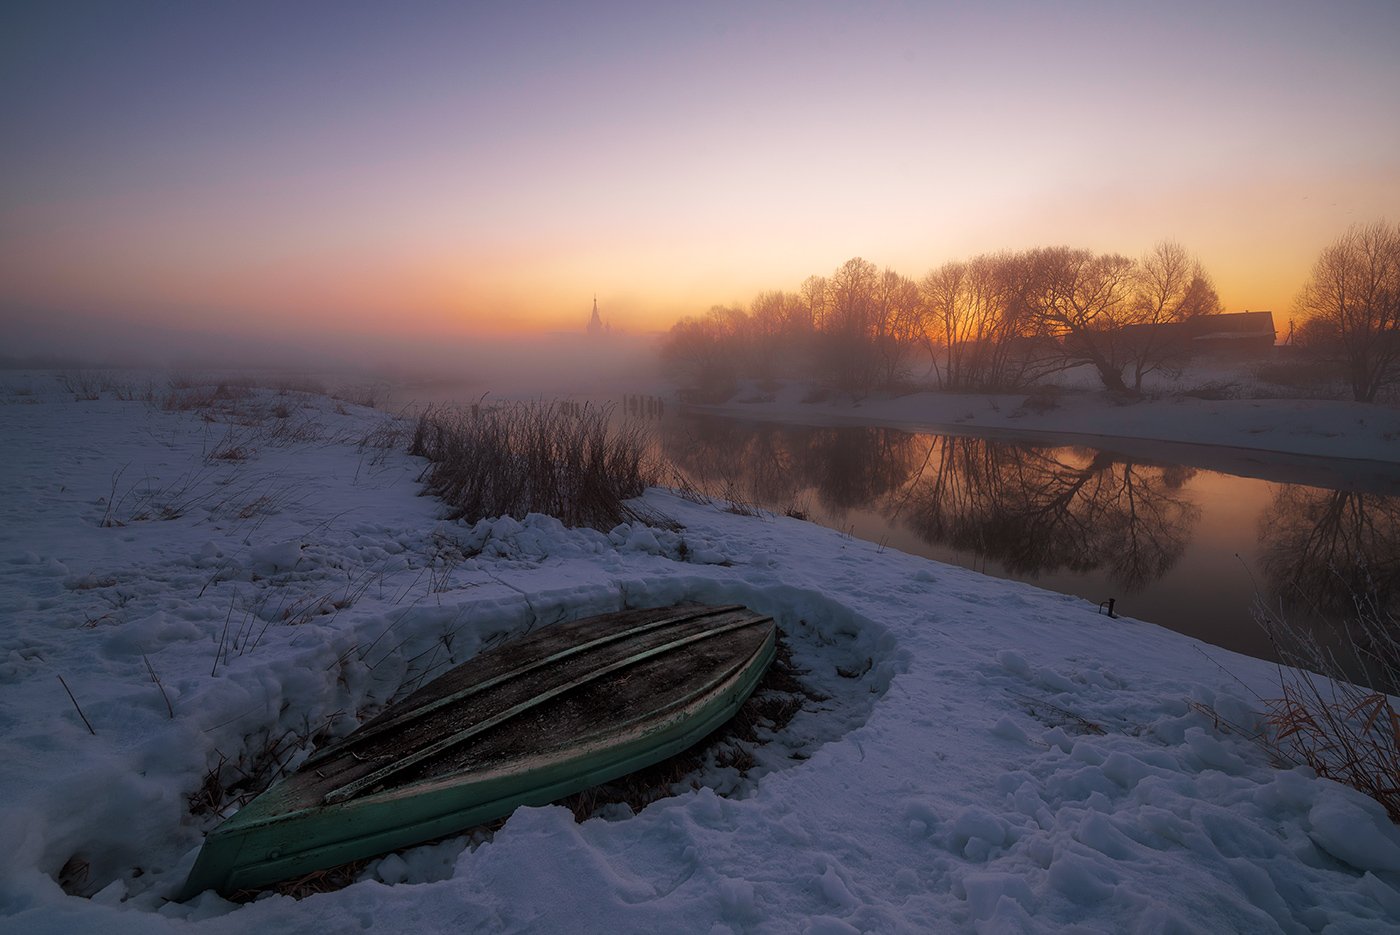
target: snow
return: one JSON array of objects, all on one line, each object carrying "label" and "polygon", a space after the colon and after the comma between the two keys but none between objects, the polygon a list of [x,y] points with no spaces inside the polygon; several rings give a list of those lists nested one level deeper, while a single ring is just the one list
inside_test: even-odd
[{"label": "snow", "polygon": [[[1370,932],[1400,929],[1400,834],[1372,800],[1300,768],[1281,767],[1233,725],[1251,725],[1277,676],[1274,667],[1129,618],[1109,619],[1085,601],[927,561],[782,516],[740,516],[652,489],[644,506],[676,519],[682,529],[569,530],[547,516],[449,523],[415,483],[420,464],[396,449],[361,446],[384,416],[318,397],[259,390],[212,423],[133,400],[76,401],[40,375],[21,393],[0,389],[0,612],[0,932],[490,931],[903,932]],[[169,903],[218,814],[190,810],[209,772],[222,762],[253,770],[258,751],[273,748],[290,769],[320,728],[341,736],[396,695],[508,636],[575,616],[684,600],[743,603],[776,617],[808,684],[822,695],[758,752],[759,767],[743,780],[717,769],[635,814],[621,805],[579,824],[563,806],[519,809],[494,835],[453,838],[372,861],[349,887],[299,900],[272,894],[238,905],[209,892],[185,904]],[[243,459],[208,458],[237,421]],[[264,411],[274,402],[290,406],[298,432]],[[90,734],[59,678],[93,725]]]}]

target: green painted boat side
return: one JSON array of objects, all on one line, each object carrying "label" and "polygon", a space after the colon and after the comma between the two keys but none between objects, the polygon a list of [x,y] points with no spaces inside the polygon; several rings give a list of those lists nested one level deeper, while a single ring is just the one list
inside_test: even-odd
[{"label": "green painted boat side", "polygon": [[[540,706],[528,706],[484,732],[480,750],[454,748],[438,755],[447,762],[429,769],[410,762],[404,769],[376,770],[373,753],[361,756],[355,746],[369,751],[394,742],[397,733],[378,727],[362,745],[353,734],[312,760],[209,834],[178,900],[212,888],[226,895],[443,836],[506,815],[520,805],[541,805],[636,770],[683,751],[729,720],[751,693],[775,654],[776,630],[771,619],[743,609],[692,606],[664,618],[667,622],[599,650],[623,655],[604,666],[610,671],[555,692]],[[456,692],[445,675],[446,689],[429,686],[402,702],[406,716],[387,711],[369,724],[383,724],[401,716],[426,736],[435,736],[434,720],[446,717],[452,705],[439,705],[424,719],[414,713],[414,700],[427,705]],[[519,669],[508,645],[453,670],[468,679],[485,671]],[[629,629],[628,613],[577,621],[535,643],[593,633],[612,617],[619,629]],[[675,670],[711,666],[686,683],[675,680]],[[570,654],[567,664],[583,671],[590,663],[589,654]],[[544,739],[538,749],[524,749],[537,728]],[[346,787],[344,775],[351,775],[352,792],[333,798],[329,794]],[[594,724],[591,713],[601,706],[611,715]],[[648,701],[654,692],[657,704],[630,705],[634,697]],[[497,689],[509,703],[512,684]],[[627,639],[656,643],[628,648]],[[340,764],[342,773],[320,774]]]}]

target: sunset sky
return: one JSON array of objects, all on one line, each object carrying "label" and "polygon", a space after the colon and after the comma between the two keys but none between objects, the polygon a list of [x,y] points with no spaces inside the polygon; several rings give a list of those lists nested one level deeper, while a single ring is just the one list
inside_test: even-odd
[{"label": "sunset sky", "polygon": [[1062,243],[1135,255],[1169,237],[1201,256],[1228,309],[1288,309],[1319,250],[1356,221],[1400,220],[1400,2],[753,3],[89,3],[8,2],[0,16],[0,93],[5,141],[0,154],[0,319],[14,327],[74,320],[173,326],[194,333],[430,337],[582,327],[594,294],[613,326],[640,332],[830,270],[854,255],[916,277],[942,262],[988,250]]}]

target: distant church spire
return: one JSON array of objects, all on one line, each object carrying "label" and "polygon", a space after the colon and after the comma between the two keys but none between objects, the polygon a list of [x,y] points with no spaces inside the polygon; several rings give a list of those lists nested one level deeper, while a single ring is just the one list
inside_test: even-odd
[{"label": "distant church spire", "polygon": [[596,296],[594,295],[593,302],[592,314],[587,326],[586,330],[588,334],[593,336],[600,335],[604,332],[604,326],[599,314]]}]

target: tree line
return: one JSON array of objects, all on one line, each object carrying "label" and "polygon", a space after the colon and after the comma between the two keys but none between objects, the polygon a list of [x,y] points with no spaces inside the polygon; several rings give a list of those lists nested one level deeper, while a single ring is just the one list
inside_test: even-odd
[{"label": "tree line", "polygon": [[[1214,283],[1197,258],[1176,242],[1162,242],[1139,259],[1062,246],[990,253],[944,264],[916,280],[855,257],[828,276],[809,276],[796,292],[763,291],[747,306],[715,306],[706,315],[678,321],[662,345],[663,358],[691,397],[704,402],[728,398],[742,379],[814,378],[833,389],[854,395],[898,387],[920,366],[938,389],[1016,392],[1069,367],[1091,366],[1105,389],[1122,396],[1140,395],[1148,374],[1178,365],[1189,350],[1166,326],[1223,311]],[[1373,400],[1377,391],[1400,376],[1400,228],[1382,223],[1354,229],[1324,252],[1298,301],[1300,346],[1319,358],[1335,360],[1345,369],[1356,399]]]},{"label": "tree line", "polygon": [[898,386],[920,363],[938,387],[953,390],[1017,390],[1052,373],[1083,364],[1091,365],[1107,389],[1124,394],[1140,392],[1144,376],[1169,363],[1174,348],[1149,326],[1219,312],[1220,303],[1210,279],[1196,259],[1177,243],[1164,242],[1140,259],[1063,247],[986,254],[942,265],[917,281],[859,258],[849,260],[830,275],[808,277],[797,292],[763,291],[748,307],[716,306],[706,315],[677,322],[662,348],[674,373],[701,399],[722,398],[744,377],[763,381],[792,376],[812,376],[840,391],[856,394]]}]

